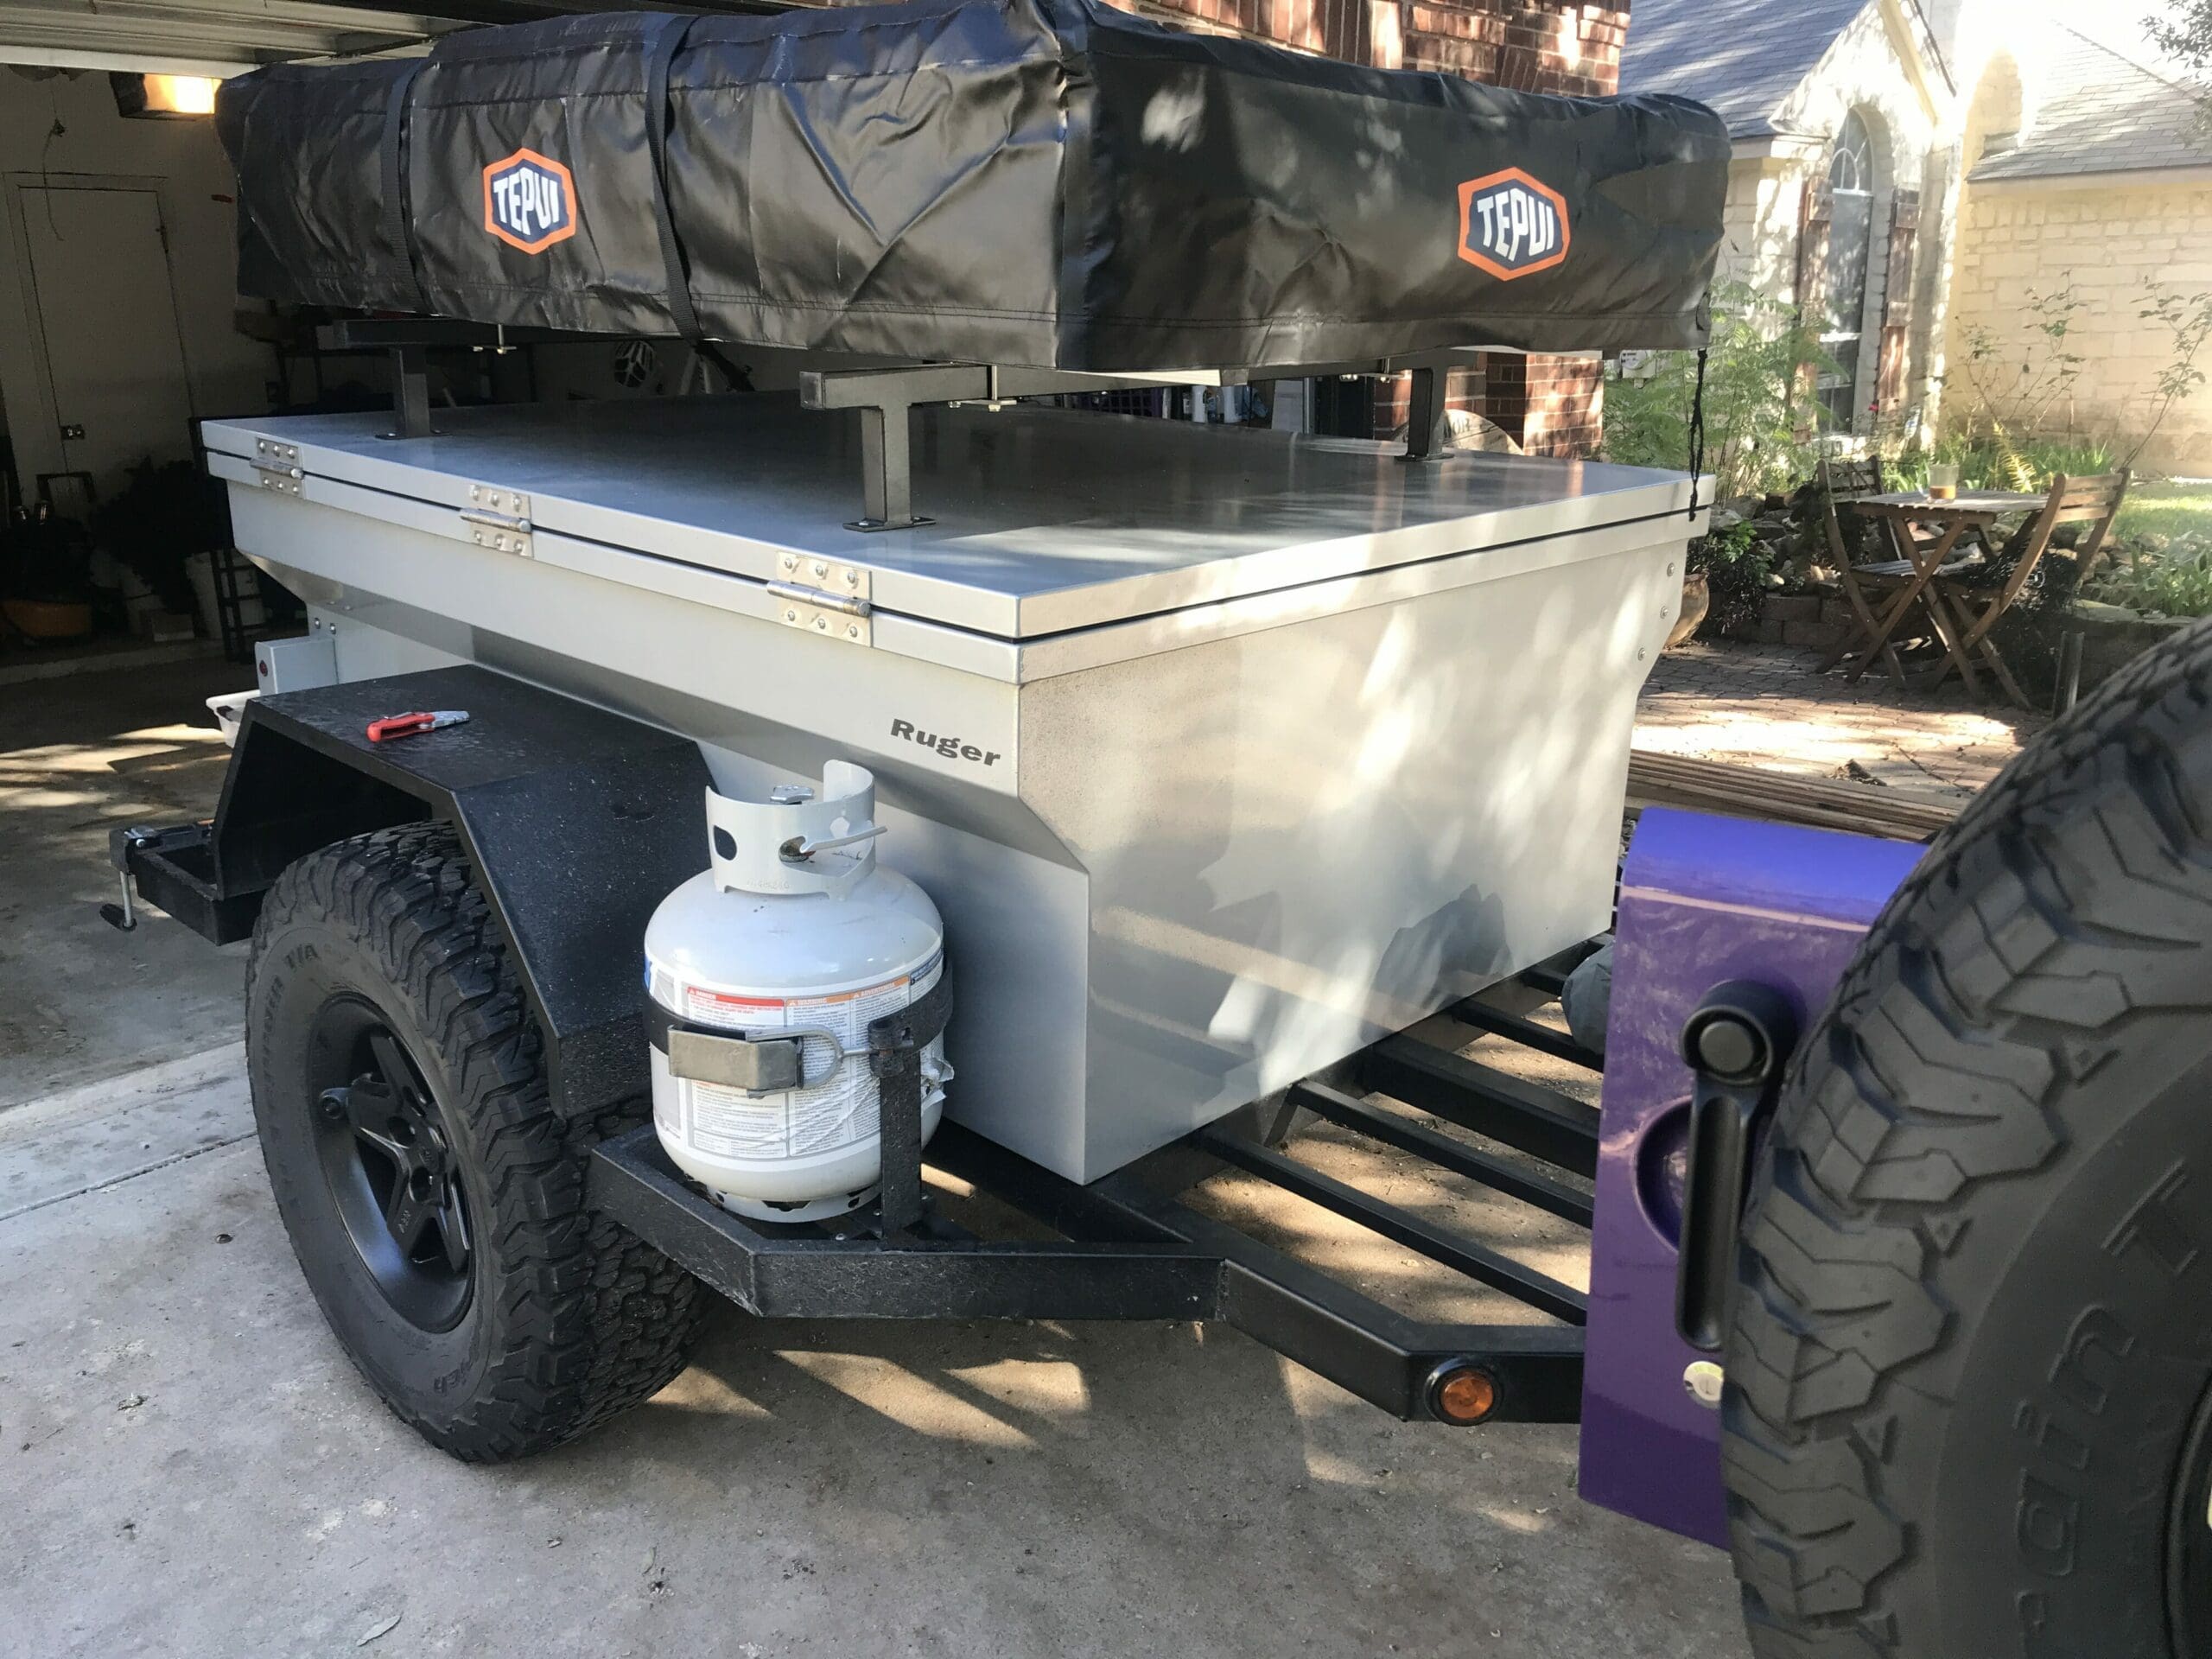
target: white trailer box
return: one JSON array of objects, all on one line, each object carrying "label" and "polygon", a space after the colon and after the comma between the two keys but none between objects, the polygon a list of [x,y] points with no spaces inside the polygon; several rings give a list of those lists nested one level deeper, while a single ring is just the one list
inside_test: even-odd
[{"label": "white trailer box", "polygon": [[238,543],[333,628],[340,681],[468,660],[696,738],[721,789],[746,793],[848,758],[878,775],[882,861],[920,882],[942,909],[955,987],[953,1117],[1062,1175],[1086,1182],[1607,926],[1636,695],[1677,614],[1692,494],[1685,476],[1570,461],[1466,454],[1410,463],[1384,445],[1034,408],[924,407],[912,415],[913,499],[935,522],[877,534],[850,529],[861,418],[768,395],[438,411],[436,435],[393,440],[379,414],[207,423],[211,469],[229,481]]}]

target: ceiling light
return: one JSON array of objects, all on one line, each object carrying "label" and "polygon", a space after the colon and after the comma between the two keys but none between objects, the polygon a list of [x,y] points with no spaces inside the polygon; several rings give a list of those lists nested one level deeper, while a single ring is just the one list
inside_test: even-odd
[{"label": "ceiling light", "polygon": [[110,76],[119,113],[125,117],[157,118],[204,117],[213,113],[218,81],[213,78],[179,74],[116,73]]}]

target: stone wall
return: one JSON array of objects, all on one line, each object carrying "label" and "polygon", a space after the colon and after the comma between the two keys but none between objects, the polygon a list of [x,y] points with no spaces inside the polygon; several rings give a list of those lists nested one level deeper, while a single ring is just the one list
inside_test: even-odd
[{"label": "stone wall", "polygon": [[[2092,179],[1967,186],[1961,210],[1949,312],[1948,410],[1952,419],[1966,419],[1974,404],[1965,362],[1972,329],[1986,327],[2005,357],[2017,360],[2031,350],[2030,296],[2071,283],[2084,302],[2067,346],[2087,359],[2071,398],[2050,410],[2042,436],[2082,436],[2131,448],[2149,422],[2157,377],[2171,354],[2165,334],[2141,319],[2147,281],[2156,279],[2186,294],[2212,288],[2212,183],[2128,183],[2124,174]],[[2174,407],[2137,465],[2193,475],[2212,473],[2212,391],[2201,391]]]},{"label": "stone wall", "polygon": [[1789,645],[1827,652],[1853,632],[1855,621],[1847,599],[1832,594],[1768,594],[1755,614],[1742,617],[1718,630],[1721,637],[1754,643]]}]

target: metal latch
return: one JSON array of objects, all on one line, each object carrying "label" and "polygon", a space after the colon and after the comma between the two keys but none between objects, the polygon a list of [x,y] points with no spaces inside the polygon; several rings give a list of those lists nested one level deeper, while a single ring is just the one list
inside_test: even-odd
[{"label": "metal latch", "polygon": [[276,493],[296,497],[302,495],[303,474],[297,445],[261,437],[256,441],[256,453],[251,462],[257,474],[259,486]]},{"label": "metal latch", "polygon": [[787,551],[779,556],[779,578],[766,584],[767,592],[776,602],[775,620],[783,625],[850,643],[867,645],[872,640],[870,574],[864,567]]},{"label": "metal latch", "polygon": [[471,542],[480,547],[526,558],[535,557],[530,497],[522,492],[485,485],[470,485],[468,493],[470,505],[458,512],[458,518],[470,527]]},{"label": "metal latch", "polygon": [[[797,1027],[747,1033],[742,1031],[714,1032],[670,1021],[666,1035],[669,1071],[673,1077],[730,1088],[756,1095],[817,1086],[827,1081],[850,1056],[836,1033],[824,1027]],[[810,1041],[827,1050],[827,1065],[810,1077],[805,1074],[805,1043]]]}]

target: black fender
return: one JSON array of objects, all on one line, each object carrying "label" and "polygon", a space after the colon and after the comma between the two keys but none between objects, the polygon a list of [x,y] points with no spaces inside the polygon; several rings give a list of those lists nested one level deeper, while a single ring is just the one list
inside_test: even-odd
[{"label": "black fender", "polygon": [[[544,1042],[554,1103],[565,1116],[584,1117],[649,1089],[641,988],[643,930],[666,893],[708,866],[702,802],[711,779],[692,741],[480,667],[460,666],[265,696],[248,703],[214,817],[202,838],[169,830],[124,832],[118,857],[145,897],[220,944],[248,936],[269,886],[289,862],[334,841],[425,817],[452,823],[513,957]],[[467,711],[464,724],[372,744],[367,723],[391,714],[437,709]]]}]

